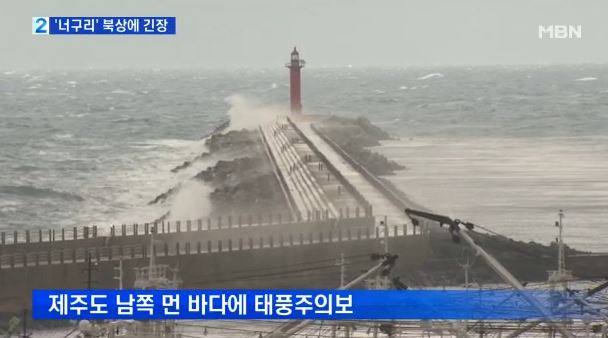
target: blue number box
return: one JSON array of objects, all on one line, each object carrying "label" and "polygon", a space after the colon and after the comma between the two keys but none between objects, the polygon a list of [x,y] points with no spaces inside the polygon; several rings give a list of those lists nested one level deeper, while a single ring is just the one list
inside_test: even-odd
[{"label": "blue number box", "polygon": [[37,35],[142,35],[176,35],[176,17],[32,17],[32,34]]}]

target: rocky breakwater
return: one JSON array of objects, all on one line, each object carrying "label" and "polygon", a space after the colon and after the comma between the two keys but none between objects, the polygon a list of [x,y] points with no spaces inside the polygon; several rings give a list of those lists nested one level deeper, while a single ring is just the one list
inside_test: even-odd
[{"label": "rocky breakwater", "polygon": [[[205,139],[206,152],[176,167],[172,171],[177,173],[190,167],[198,161],[205,161],[211,165],[196,173],[190,180],[195,182],[202,183],[209,189],[205,192],[209,196],[197,196],[202,200],[208,200],[205,217],[235,215],[255,214],[260,211],[269,212],[277,212],[286,210],[286,205],[280,187],[265,153],[257,131],[244,129],[225,132],[216,132]],[[171,200],[188,182],[181,183],[156,197],[150,204],[167,204],[170,210]],[[169,211],[164,218],[175,218]]]},{"label": "rocky breakwater", "polygon": [[376,175],[387,175],[391,174],[396,170],[402,170],[406,167],[394,161],[393,161],[378,153],[374,152],[367,148],[380,145],[380,141],[391,139],[391,135],[374,125],[368,119],[361,117],[353,119],[341,117],[331,116],[319,123],[315,124],[318,130],[330,138],[354,159],[372,173]]},{"label": "rocky breakwater", "polygon": [[[284,198],[256,131],[238,130],[223,133],[217,132],[206,139],[207,152],[175,168],[178,172],[197,161],[218,157],[224,157],[196,174],[192,179],[210,187],[209,198],[211,209],[209,215],[233,215],[262,212],[277,212],[287,210]],[[452,285],[464,282],[463,264],[471,263],[470,280],[476,283],[501,282],[496,274],[462,242],[456,244],[445,229],[437,225],[431,227],[431,253],[418,270],[412,271],[400,278],[414,285]],[[331,116],[315,124],[319,131],[329,137],[361,165],[381,179],[397,170],[407,169],[405,164],[395,162],[369,149],[384,140],[392,139],[390,135],[364,118],[348,118]],[[475,240],[523,281],[544,281],[547,277],[547,270],[556,270],[557,245],[553,242],[548,245],[531,242],[522,242],[498,235],[488,235],[481,232],[473,234]],[[415,197],[407,195],[384,179],[385,184],[403,201],[403,207],[432,210],[433,206],[420,206],[415,203]],[[575,276],[583,277],[598,274],[586,266],[584,260],[579,260],[573,269]],[[163,203],[179,190],[178,186],[159,196],[150,203]],[[583,252],[568,248],[567,255],[577,255]]]}]

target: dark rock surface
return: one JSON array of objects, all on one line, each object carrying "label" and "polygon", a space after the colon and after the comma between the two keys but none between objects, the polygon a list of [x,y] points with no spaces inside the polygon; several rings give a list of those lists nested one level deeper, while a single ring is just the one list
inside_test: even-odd
[{"label": "dark rock surface", "polygon": [[203,181],[215,188],[209,196],[213,205],[213,213],[223,215],[228,214],[237,215],[254,214],[262,210],[269,211],[286,209],[282,192],[270,165],[260,146],[251,149],[250,157],[242,157],[227,161],[218,161],[216,165],[208,168],[198,173],[195,178]]},{"label": "dark rock surface", "polygon": [[210,137],[206,139],[205,144],[211,153],[233,149],[244,149],[252,147],[256,149],[259,145],[259,143],[257,131],[252,131],[243,129],[241,130],[233,130],[223,134],[212,134]]},{"label": "dark rock surface", "polygon": [[[174,173],[191,166],[196,161],[205,159],[215,155],[226,158],[233,158],[228,160],[220,160],[216,163],[197,173],[192,179],[202,181],[213,189],[209,196],[212,206],[212,213],[208,216],[217,216],[254,214],[262,210],[266,212],[284,211],[286,206],[282,192],[266,156],[257,131],[244,130],[234,130],[223,133],[215,133],[208,136],[205,141],[208,151],[197,156],[172,169]],[[164,203],[177,193],[186,182],[183,182],[160,194],[148,204]]]},{"label": "dark rock surface", "polygon": [[316,125],[320,131],[329,137],[348,153],[358,162],[375,175],[387,175],[391,174],[396,170],[406,169],[405,167],[389,159],[366,148],[380,145],[379,141],[391,139],[390,135],[372,124],[366,119],[361,117],[354,119],[333,116]]},{"label": "dark rock surface", "polygon": [[[458,243],[454,242],[445,227],[441,229],[437,224],[436,228],[431,228],[431,254],[425,261],[421,268],[415,271],[410,275],[400,277],[413,285],[419,285],[442,286],[464,284],[465,280],[464,264],[470,263],[469,280],[471,287],[476,288],[488,283],[505,283],[500,278],[481,257],[477,257],[471,248],[462,241]],[[533,242],[517,241],[507,237],[476,232],[472,232],[471,235],[475,242],[492,255],[522,282],[543,282],[547,280],[549,270],[556,270],[558,249],[555,242],[545,245]],[[566,255],[579,254],[583,252],[566,247]],[[585,275],[584,268],[579,267],[574,271],[575,275]]]}]

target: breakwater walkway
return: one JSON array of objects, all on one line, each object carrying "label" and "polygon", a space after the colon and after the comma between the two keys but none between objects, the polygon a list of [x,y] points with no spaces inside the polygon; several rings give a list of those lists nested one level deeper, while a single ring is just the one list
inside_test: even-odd
[{"label": "breakwater walkway", "polygon": [[396,226],[403,227],[411,226],[412,222],[405,214],[403,208],[403,201],[397,196],[379,179],[358,163],[345,152],[334,142],[315,127],[314,123],[318,121],[318,117],[307,115],[294,115],[289,118],[290,125],[304,141],[313,152],[335,173],[339,180],[352,189],[355,196],[360,196],[376,216],[376,225],[385,220],[390,227]]}]

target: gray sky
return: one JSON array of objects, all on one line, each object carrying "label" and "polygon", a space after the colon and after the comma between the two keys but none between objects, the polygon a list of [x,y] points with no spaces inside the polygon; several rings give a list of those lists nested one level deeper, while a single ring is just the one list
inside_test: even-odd
[{"label": "gray sky", "polygon": [[[364,66],[392,67],[449,65],[608,63],[608,0],[311,0],[2,0],[0,7],[0,69],[109,68],[275,68],[287,61],[290,48],[296,44],[311,67]],[[177,36],[32,36],[31,31],[31,16],[177,16]],[[538,40],[538,26],[551,24],[582,25],[582,40]]]}]

